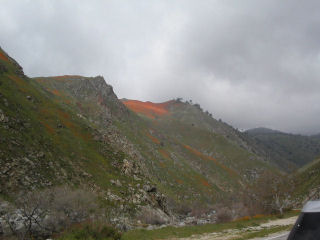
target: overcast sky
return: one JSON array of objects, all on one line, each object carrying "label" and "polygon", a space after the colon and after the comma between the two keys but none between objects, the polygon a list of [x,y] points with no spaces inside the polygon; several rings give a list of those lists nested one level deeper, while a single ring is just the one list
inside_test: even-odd
[{"label": "overcast sky", "polygon": [[263,126],[290,132],[310,134],[320,132],[320,0],[235,0],[231,1],[225,0],[126,0],[53,0],[0,0],[0,46],[19,62],[29,77],[72,74],[90,76],[103,75],[108,83],[112,85],[118,97],[159,102],[178,97],[192,100],[211,112],[215,118],[221,118],[235,127],[243,129]]}]

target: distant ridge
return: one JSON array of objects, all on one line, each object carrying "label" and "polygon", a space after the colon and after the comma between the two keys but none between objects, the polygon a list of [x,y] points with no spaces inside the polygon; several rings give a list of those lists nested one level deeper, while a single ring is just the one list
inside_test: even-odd
[{"label": "distant ridge", "polygon": [[320,156],[320,135],[309,136],[305,136],[296,134],[286,133],[280,131],[262,127],[258,128],[250,129],[245,132],[249,136],[256,140],[259,146],[264,149],[268,156],[275,161],[280,162],[288,161],[297,167],[299,167],[311,162],[316,158]]},{"label": "distant ridge", "polygon": [[282,133],[286,134],[285,133],[278,130],[276,130],[268,128],[262,127],[257,127],[259,128],[254,128],[246,130],[245,132],[253,134],[260,134],[275,133]]}]

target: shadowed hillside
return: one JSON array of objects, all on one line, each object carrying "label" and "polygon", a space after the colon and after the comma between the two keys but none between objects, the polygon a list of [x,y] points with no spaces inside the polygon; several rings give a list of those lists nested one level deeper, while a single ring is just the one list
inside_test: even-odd
[{"label": "shadowed hillside", "polygon": [[285,162],[293,164],[295,168],[300,167],[312,161],[320,156],[320,140],[315,136],[313,137],[285,133],[279,131],[263,128],[257,128],[255,129],[247,130],[246,133],[251,137],[255,139],[260,148],[264,149],[268,156],[268,158],[272,159],[281,163]]}]

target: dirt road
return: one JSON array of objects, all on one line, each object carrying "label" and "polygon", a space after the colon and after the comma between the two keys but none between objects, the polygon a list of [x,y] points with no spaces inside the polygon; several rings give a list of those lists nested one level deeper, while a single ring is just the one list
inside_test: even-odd
[{"label": "dirt road", "polygon": [[[291,218],[279,219],[270,221],[262,224],[258,226],[242,228],[243,229],[231,229],[220,232],[204,234],[202,235],[194,235],[188,238],[181,238],[178,240],[230,240],[236,238],[242,237],[246,234],[250,233],[259,232],[263,230],[275,228],[281,226],[286,226],[293,225],[298,217],[289,217]],[[253,240],[284,240],[287,238],[288,232],[286,231],[284,232],[276,233],[271,235],[267,237],[259,238],[250,238]],[[173,240],[175,239],[170,239]]]},{"label": "dirt road", "polygon": [[250,240],[287,240],[287,238],[289,234],[289,232],[287,231],[285,232],[284,232],[273,234],[267,237],[259,238],[255,238]]},{"label": "dirt road", "polygon": [[270,235],[268,237],[258,238],[250,239],[253,240],[286,240],[289,234],[289,233],[287,230],[286,232],[282,232]]}]

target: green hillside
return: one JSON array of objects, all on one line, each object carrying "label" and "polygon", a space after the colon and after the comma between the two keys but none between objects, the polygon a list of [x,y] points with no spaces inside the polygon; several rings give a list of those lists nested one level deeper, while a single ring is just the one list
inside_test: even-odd
[{"label": "green hillside", "polygon": [[312,161],[320,156],[320,140],[315,137],[284,133],[282,132],[269,129],[261,128],[257,128],[246,131],[247,135],[255,139],[260,148],[264,149],[268,157],[269,158],[282,164],[292,164],[294,168],[300,167]]},{"label": "green hillside", "polygon": [[[44,92],[51,96],[54,101],[72,109],[97,127],[101,132],[105,132],[115,148],[123,149],[123,142],[126,142],[125,153],[133,158],[135,162],[139,163],[145,175],[150,177],[159,190],[174,202],[184,202],[192,204],[194,202],[199,201],[205,204],[213,204],[225,196],[244,187],[256,175],[270,167],[250,150],[245,141],[239,137],[240,133],[231,127],[214,119],[206,113],[201,110],[199,106],[175,101],[166,102],[164,108],[169,114],[161,115],[143,114],[133,111],[128,111],[120,101],[115,101],[116,97],[112,92],[112,97],[106,98],[106,102],[101,102],[101,92],[105,88],[112,88],[107,85],[102,86],[104,81],[101,77],[89,78],[78,76],[65,76],[61,77],[43,77],[35,78],[34,85]],[[120,144],[113,138],[121,138]],[[66,104],[65,98],[69,100]]]},{"label": "green hillside", "polygon": [[219,206],[229,206],[234,203],[234,199],[238,199],[237,210],[233,211],[233,219],[249,212],[250,206],[238,200],[239,196],[248,191],[262,173],[269,172],[276,176],[280,173],[276,166],[270,164],[248,137],[222,121],[215,120],[209,112],[204,112],[199,105],[173,100],[159,104],[129,100],[119,100],[111,87],[102,77],[64,76],[28,78],[17,63],[1,50],[0,65],[0,141],[1,171],[0,184],[1,197],[10,200],[21,190],[47,189],[56,186],[66,185],[80,189],[88,189],[98,195],[100,205],[108,209],[108,216],[115,216],[118,222],[125,218],[134,219],[139,218],[144,211],[150,211],[163,221],[177,221],[181,214],[185,216],[191,212],[196,216],[201,216],[200,211],[208,213]]},{"label": "green hillside", "polygon": [[[108,190],[115,193],[127,192],[128,184],[133,185],[142,181],[134,180],[132,176],[121,174],[121,169],[113,163],[122,163],[126,157],[123,151],[117,150],[108,142],[102,142],[103,134],[96,129],[95,124],[81,117],[71,108],[54,100],[53,93],[40,91],[34,81],[25,76],[20,66],[4,52],[0,50],[0,137],[0,157],[1,161],[0,190],[2,197],[7,198],[22,190],[42,189],[57,185],[66,184],[77,187],[87,186],[95,189],[105,195]],[[114,179],[121,179],[122,187],[116,186],[110,182]],[[132,194],[136,191],[134,186]],[[129,193],[126,197],[130,197]]]},{"label": "green hillside", "polygon": [[297,183],[297,187],[295,193],[296,196],[298,200],[297,202],[303,202],[310,199],[319,199],[320,197],[320,159],[317,159],[301,168],[292,174],[294,178],[295,178]]}]

